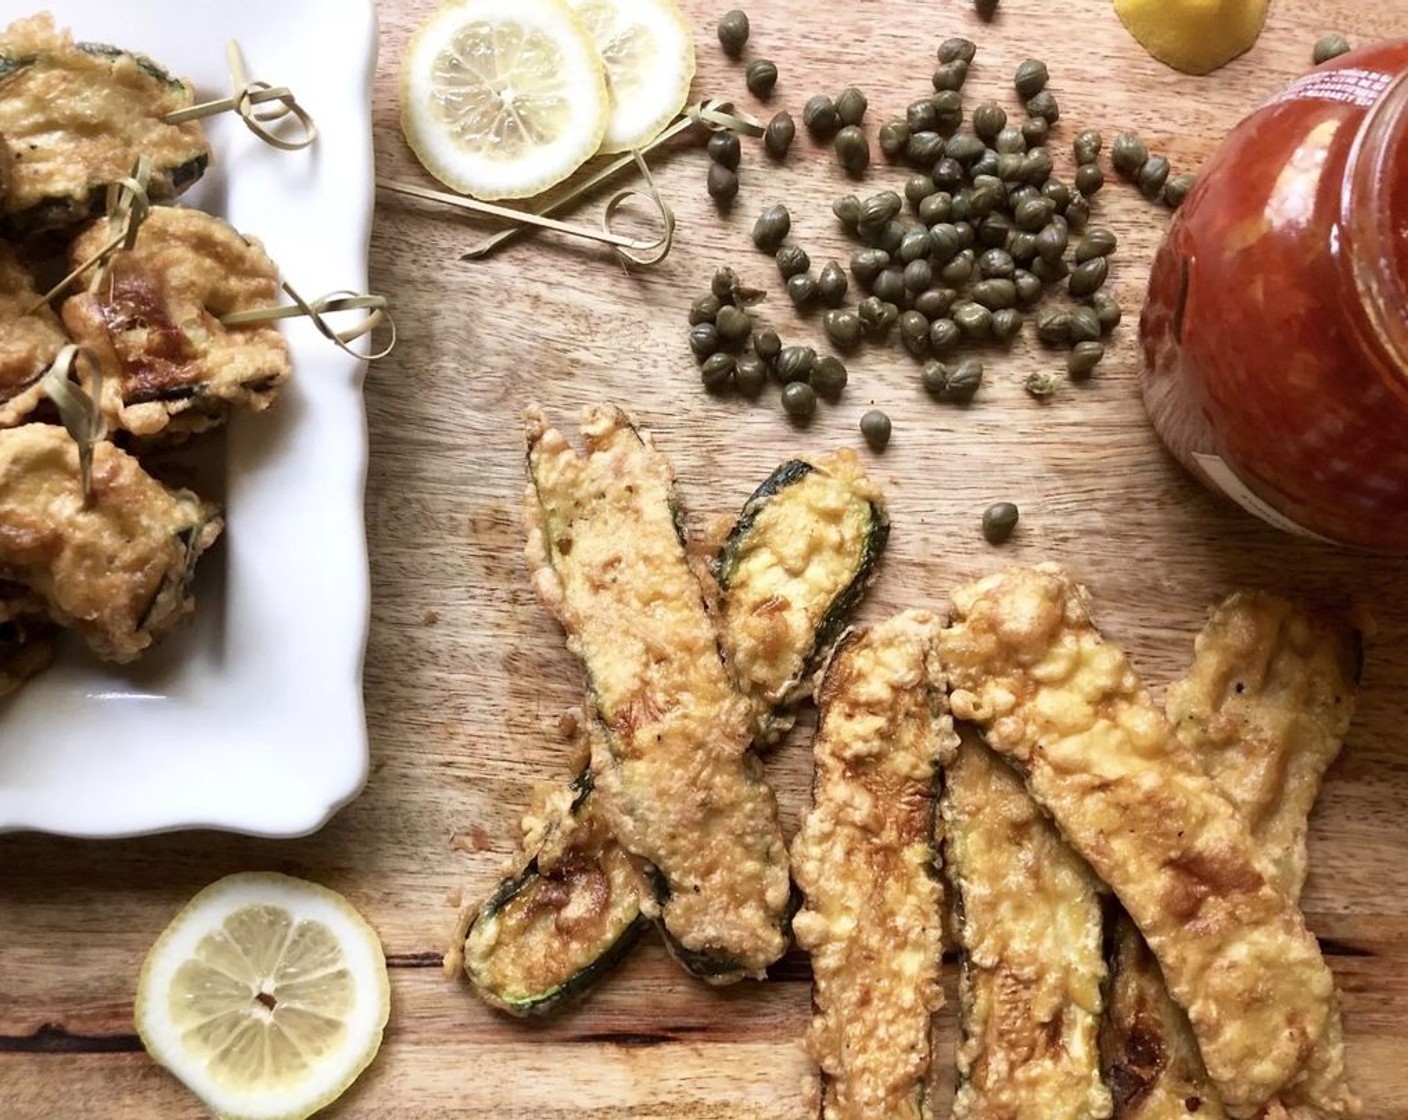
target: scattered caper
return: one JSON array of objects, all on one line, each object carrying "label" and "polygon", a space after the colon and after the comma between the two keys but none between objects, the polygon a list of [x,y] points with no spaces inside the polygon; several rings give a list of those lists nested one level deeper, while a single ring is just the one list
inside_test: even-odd
[{"label": "scattered caper", "polygon": [[785,111],[780,111],[771,118],[764,132],[764,146],[769,155],[777,159],[785,157],[796,135],[796,127],[792,116]]},{"label": "scattered caper", "polygon": [[968,282],[972,275],[975,265],[975,255],[971,249],[963,249],[944,265],[940,272],[940,276],[944,283],[951,287],[960,287]]},{"label": "scattered caper", "polygon": [[839,127],[839,117],[834,102],[826,95],[819,94],[810,98],[805,104],[803,112],[803,122],[815,138],[822,140],[829,139]]},{"label": "scattered caper", "polygon": [[1050,177],[1054,163],[1049,152],[1044,147],[1037,147],[1023,155],[1018,176],[1023,183],[1040,189]]},{"label": "scattered caper", "polygon": [[1103,140],[1100,131],[1093,129],[1085,129],[1078,133],[1073,142],[1073,149],[1075,158],[1078,165],[1083,165],[1095,163],[1102,149]]},{"label": "scattered caper", "polygon": [[731,170],[737,170],[741,156],[741,146],[738,135],[729,129],[711,134],[707,146],[707,152],[710,159]]},{"label": "scattered caper", "polygon": [[1049,124],[1044,117],[1036,116],[1027,118],[1021,126],[1021,132],[1028,148],[1034,148],[1045,144],[1049,133]]},{"label": "scattered caper", "polygon": [[1002,308],[994,311],[992,321],[992,337],[996,340],[1004,343],[1009,342],[1019,334],[1024,320],[1022,313],[1014,308]]},{"label": "scattered caper", "polygon": [[756,220],[752,234],[752,238],[756,247],[767,252],[775,252],[790,231],[790,213],[783,204],[774,204],[765,208]]},{"label": "scattered caper", "polygon": [[914,295],[913,307],[932,321],[941,318],[946,315],[959,295],[954,289],[942,287],[930,287]]},{"label": "scattered caper", "polygon": [[1002,248],[992,248],[980,255],[977,261],[977,272],[985,279],[1002,278],[1009,279],[1013,276],[1015,269],[1015,263],[1011,255]]},{"label": "scattered caper", "polygon": [[836,199],[832,205],[832,211],[844,229],[850,232],[856,232],[861,212],[859,199],[853,193]]},{"label": "scattered caper", "polygon": [[868,108],[868,101],[863,92],[852,86],[845,89],[836,98],[835,105],[840,122],[845,126],[859,125],[862,121]]},{"label": "scattered caper", "polygon": [[879,145],[883,154],[889,159],[893,160],[903,153],[907,147],[910,135],[910,130],[906,121],[892,119],[881,126],[879,133]]},{"label": "scattered caper", "polygon": [[890,263],[890,255],[885,251],[875,248],[863,248],[852,255],[850,263],[850,271],[862,285],[870,286]]},{"label": "scattered caper", "polygon": [[981,139],[972,133],[961,132],[956,134],[947,141],[945,150],[948,157],[956,161],[961,165],[966,167],[970,166],[980,158],[986,150],[986,146]]},{"label": "scattered caper", "polygon": [[815,390],[804,381],[793,381],[784,386],[781,395],[781,401],[784,411],[794,420],[805,421],[814,414],[817,402]]},{"label": "scattered caper", "polygon": [[906,180],[904,191],[905,198],[916,208],[923,199],[933,192],[933,182],[931,176],[921,172],[916,172]]},{"label": "scattered caper", "polygon": [[1025,102],[1044,90],[1049,79],[1048,68],[1043,61],[1035,59],[1027,59],[1020,64],[1014,73],[1014,85],[1019,98]]},{"label": "scattered caper", "polygon": [[951,312],[951,317],[960,329],[965,337],[972,339],[985,339],[991,337],[992,325],[992,313],[990,309],[977,302],[966,301],[955,304]]},{"label": "scattered caper", "polygon": [[1039,197],[1026,199],[1016,206],[1013,217],[1018,230],[1033,232],[1040,230],[1048,224],[1055,213],[1056,206],[1049,198]]},{"label": "scattered caper", "polygon": [[721,341],[717,327],[712,323],[705,322],[693,326],[689,333],[689,345],[696,358],[703,360],[718,351]]},{"label": "scattered caper", "polygon": [[985,539],[991,544],[998,545],[1009,539],[1016,527],[1019,519],[1019,511],[1017,506],[1010,502],[998,502],[989,506],[982,515],[982,531]]},{"label": "scattered caper", "polygon": [[860,431],[867,444],[876,451],[884,450],[891,438],[892,426],[891,420],[885,412],[877,409],[870,409],[862,416],[859,425]]},{"label": "scattered caper", "polygon": [[769,59],[757,59],[748,64],[745,71],[745,83],[750,92],[762,99],[770,98],[779,76],[778,67]]},{"label": "scattered caper", "polygon": [[938,48],[937,61],[942,64],[957,61],[972,62],[976,53],[976,44],[970,40],[962,37],[953,37],[943,41]]},{"label": "scattered caper", "polygon": [[817,293],[815,281],[809,273],[802,273],[790,277],[787,281],[787,291],[789,299],[797,309],[801,310],[806,308],[816,299]]},{"label": "scattered caper", "polygon": [[902,313],[899,318],[899,327],[902,344],[913,356],[922,357],[928,352],[929,338],[929,321],[919,312],[912,309]]},{"label": "scattered caper", "polygon": [[[956,192],[963,184],[965,177],[964,169],[957,161],[945,156],[937,161],[933,166],[932,176],[938,189],[952,193]],[[940,137],[940,144],[944,143]]]},{"label": "scattered caper", "polygon": [[953,194],[950,209],[950,213],[955,225],[961,221],[966,223],[972,216],[972,188],[963,187]]},{"label": "scattered caper", "polygon": [[1038,313],[1036,320],[1036,333],[1039,340],[1049,345],[1060,345],[1069,343],[1071,339],[1071,312],[1063,309],[1049,309]]},{"label": "scattered caper", "polygon": [[871,239],[874,245],[893,255],[897,252],[903,238],[905,227],[898,219],[892,219],[874,233]]},{"label": "scattered caper", "polygon": [[955,131],[963,121],[963,96],[959,90],[938,90],[929,99],[935,111],[935,126],[938,131],[945,133]]},{"label": "scattered caper", "polygon": [[1047,261],[1059,261],[1067,249],[1069,235],[1064,222],[1059,223],[1054,219],[1036,235],[1036,252],[1039,257]]},{"label": "scattered caper", "polygon": [[849,286],[845,273],[837,261],[831,260],[821,271],[817,279],[817,292],[824,303],[831,307],[836,307],[844,300]]},{"label": "scattered caper", "polygon": [[691,305],[689,316],[689,321],[692,326],[701,324],[714,322],[722,305],[720,299],[711,292],[699,296]]},{"label": "scattered caper", "polygon": [[984,279],[973,286],[970,293],[973,301],[993,311],[1015,307],[1016,300],[1016,289],[1013,280],[1001,278]]},{"label": "scattered caper", "polygon": [[933,282],[933,267],[927,259],[915,259],[904,266],[903,277],[905,289],[912,293],[922,292],[931,286]]},{"label": "scattered caper", "polygon": [[1164,186],[1163,195],[1163,201],[1171,208],[1175,209],[1181,205],[1184,199],[1196,182],[1196,176],[1187,172],[1170,177]]},{"label": "scattered caper", "polygon": [[1038,257],[1030,263],[1030,270],[1043,284],[1054,284],[1067,278],[1070,274],[1070,269],[1062,259],[1049,259]]},{"label": "scattered caper", "polygon": [[785,246],[777,250],[776,257],[776,262],[779,272],[784,280],[788,279],[797,274],[807,272],[810,267],[810,259],[806,251],[799,246]]},{"label": "scattered caper", "polygon": [[848,381],[848,372],[843,362],[835,356],[828,355],[817,358],[814,364],[810,383],[818,395],[829,400],[834,400],[840,396]]},{"label": "scattered caper", "polygon": [[1159,155],[1152,155],[1146,160],[1137,173],[1137,179],[1140,190],[1147,198],[1158,199],[1169,176],[1170,164],[1166,157]]},{"label": "scattered caper", "polygon": [[753,345],[756,355],[766,363],[771,364],[777,360],[782,350],[781,341],[777,331],[771,328],[765,328],[753,334]]},{"label": "scattered caper", "polygon": [[899,260],[906,264],[924,258],[928,258],[932,250],[932,239],[929,231],[926,227],[918,226],[906,230],[898,252]]},{"label": "scattered caper", "polygon": [[1346,38],[1342,34],[1333,33],[1320,37],[1314,44],[1312,54],[1313,62],[1318,65],[1348,52],[1351,48]]},{"label": "scattered caper", "polygon": [[905,150],[905,159],[914,166],[921,168],[931,168],[943,159],[944,138],[934,131],[911,131]]},{"label": "scattered caper", "polygon": [[1084,196],[1088,197],[1097,193],[1104,186],[1104,173],[1098,164],[1093,162],[1080,165],[1075,172],[1074,182],[1077,190]]},{"label": "scattered caper", "polygon": [[709,356],[701,365],[701,379],[708,390],[717,392],[726,388],[734,376],[735,368],[735,359],[733,355],[721,352],[717,352]]},{"label": "scattered caper", "polygon": [[974,132],[988,142],[992,142],[1006,125],[1008,116],[999,104],[990,101],[979,105],[973,112],[972,121]]},{"label": "scattered caper", "polygon": [[838,162],[842,168],[852,175],[859,175],[868,167],[870,160],[869,142],[861,128],[855,125],[848,125],[840,129],[835,138],[834,147]]},{"label": "scattered caper", "polygon": [[715,323],[721,341],[727,345],[741,344],[750,336],[753,321],[747,311],[732,305],[725,305],[719,311]]},{"label": "scattered caper", "polygon": [[998,178],[999,164],[999,156],[993,148],[988,147],[976,162],[970,168],[971,174],[976,177],[987,177]]},{"label": "scattered caper", "polygon": [[893,191],[886,190],[869,196],[861,202],[858,220],[859,226],[879,228],[899,214],[903,205],[899,195]]},{"label": "scattered caper", "polygon": [[932,320],[929,331],[929,343],[931,351],[936,354],[946,353],[954,349],[958,344],[962,336],[962,331],[952,319],[943,317]]},{"label": "scattered caper", "polygon": [[1134,133],[1125,132],[1117,135],[1112,145],[1111,160],[1114,167],[1122,175],[1132,178],[1137,174],[1148,158],[1148,150],[1143,141]]},{"label": "scattered caper", "polygon": [[1090,205],[1087,197],[1082,193],[1078,193],[1071,198],[1063,214],[1072,229],[1082,229],[1087,223],[1090,216]]},{"label": "scattered caper", "polygon": [[736,359],[733,373],[735,385],[739,392],[748,397],[756,397],[765,386],[767,379],[767,366],[763,359],[755,354],[744,354]]},{"label": "scattered caper", "polygon": [[1075,250],[1074,258],[1078,265],[1096,258],[1111,255],[1117,247],[1117,238],[1113,231],[1104,227],[1092,227],[1084,235]]},{"label": "scattered caper", "polygon": [[706,177],[706,191],[715,202],[728,205],[737,196],[740,186],[738,174],[721,163],[711,162]]},{"label": "scattered caper", "polygon": [[879,337],[885,334],[897,321],[899,313],[896,306],[872,295],[862,300],[858,306],[857,315],[860,321],[863,334],[868,337]]},{"label": "scattered caper", "polygon": [[1098,341],[1081,341],[1072,349],[1067,359],[1067,372],[1070,377],[1077,380],[1089,377],[1104,356],[1104,346]]},{"label": "scattered caper", "polygon": [[967,77],[969,66],[967,62],[960,59],[956,59],[950,62],[940,64],[933,73],[932,80],[933,87],[936,91],[961,89]]},{"label": "scattered caper", "polygon": [[783,348],[776,362],[776,377],[785,384],[809,381],[816,359],[816,353],[812,348],[803,346],[789,346]]},{"label": "scattered caper", "polygon": [[1057,379],[1047,371],[1033,371],[1024,378],[1022,384],[1025,391],[1034,398],[1043,399],[1051,396],[1057,391],[1058,385]]},{"label": "scattered caper", "polygon": [[1101,337],[1102,331],[1100,321],[1094,310],[1088,306],[1078,306],[1070,310],[1069,338],[1072,345],[1085,341],[1096,341]]},{"label": "scattered caper", "polygon": [[718,39],[724,51],[729,57],[736,58],[740,56],[749,38],[750,29],[748,16],[741,10],[736,9],[728,12],[720,19],[717,28]]},{"label": "scattered caper", "polygon": [[872,292],[881,299],[890,303],[899,304],[903,301],[906,290],[904,282],[904,274],[902,268],[893,265],[886,268],[877,275],[872,285]]},{"label": "scattered caper", "polygon": [[1090,301],[1092,309],[1095,313],[1103,332],[1107,333],[1115,328],[1121,320],[1122,314],[1117,297],[1110,291],[1103,288],[1093,294]]},{"label": "scattered caper", "polygon": [[991,21],[995,16],[1001,0],[974,0],[974,9],[979,19],[985,22]]},{"label": "scattered caper", "polygon": [[915,133],[936,131],[937,125],[937,114],[933,102],[928,98],[921,98],[911,103],[906,110],[906,125],[912,138]]},{"label": "scattered caper", "polygon": [[955,403],[965,403],[971,400],[980,387],[983,379],[983,366],[980,360],[971,358],[963,360],[950,368],[936,361],[926,363],[921,375],[926,389],[940,401]]},{"label": "scattered caper", "polygon": [[1044,119],[1048,125],[1057,123],[1060,117],[1059,106],[1049,89],[1043,89],[1025,102],[1025,108],[1030,117]]},{"label": "scattered caper", "polygon": [[1060,179],[1052,177],[1041,184],[1041,193],[1055,203],[1058,214],[1063,212],[1069,203],[1072,196],[1071,189]]},{"label": "scattered caper", "polygon": [[1043,287],[1041,280],[1027,270],[1017,268],[1012,277],[1016,289],[1018,306],[1029,306],[1037,302],[1042,295]]},{"label": "scattered caper", "polygon": [[984,217],[977,226],[978,242],[986,248],[1003,248],[1006,244],[1009,235],[1014,228],[1010,215],[998,210]]},{"label": "scattered caper", "polygon": [[829,340],[836,346],[844,351],[853,350],[859,343],[861,335],[861,325],[857,314],[853,311],[841,309],[827,310],[823,318],[823,328]]},{"label": "scattered caper", "polygon": [[1029,264],[1037,255],[1037,234],[1026,231],[1020,231],[1014,229],[1007,239],[1005,247],[1016,263]]},{"label": "scattered caper", "polygon": [[1027,145],[1020,127],[1009,125],[999,131],[993,142],[995,148],[999,155],[1008,154],[1022,155],[1026,151]]},{"label": "scattered caper", "polygon": [[941,400],[948,387],[951,375],[949,367],[943,363],[936,360],[925,361],[921,369],[921,381],[927,391]]},{"label": "scattered caper", "polygon": [[934,225],[929,232],[930,249],[932,258],[936,263],[944,264],[950,261],[962,248],[961,238],[957,226],[949,221]]}]

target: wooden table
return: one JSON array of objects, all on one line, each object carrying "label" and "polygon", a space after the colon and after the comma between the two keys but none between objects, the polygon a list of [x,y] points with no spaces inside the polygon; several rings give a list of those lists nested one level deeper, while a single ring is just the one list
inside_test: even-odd
[{"label": "wooden table", "polygon": [[[1025,348],[991,363],[980,403],[961,412],[925,400],[914,363],[897,349],[868,349],[851,364],[851,388],[803,433],[787,425],[772,394],[756,405],[706,398],[685,344],[685,308],[718,265],[730,263],[771,293],[761,312],[790,339],[820,343],[819,322],[794,318],[769,259],[753,251],[746,234],[761,205],[786,200],[797,237],[818,265],[850,251],[829,212],[830,199],[851,189],[828,152],[801,138],[781,168],[746,143],[742,195],[723,219],[705,197],[703,152],[687,145],[656,162],[659,185],[680,214],[676,247],[664,266],[627,275],[597,249],[542,236],[476,265],[457,262],[457,251],[491,227],[383,194],[371,247],[372,285],[395,298],[401,345],[367,382],[372,462],[366,504],[375,603],[365,677],[373,756],[368,790],[315,837],[278,843],[200,832],[102,844],[24,835],[0,838],[0,1116],[7,1120],[200,1117],[196,1100],[145,1056],[132,1030],[131,1003],[141,957],[172,913],[201,886],[236,869],[274,869],[313,878],[345,893],[379,929],[391,967],[394,1009],[381,1057],[330,1115],[387,1120],[442,1117],[800,1117],[801,1036],[809,1011],[806,959],[789,955],[769,982],[713,992],[689,980],[649,942],[582,1007],[530,1026],[495,1016],[440,968],[458,893],[484,891],[504,858],[532,784],[570,770],[558,717],[580,697],[580,673],[530,590],[522,560],[520,407],[535,398],[566,424],[584,403],[610,398],[633,408],[676,462],[697,527],[734,512],[755,483],[786,455],[858,443],[857,418],[874,400],[895,418],[893,445],[870,463],[889,488],[894,525],[890,555],[862,618],[913,605],[942,607],[953,584],[1008,561],[1060,560],[1093,588],[1101,621],[1157,687],[1180,673],[1207,607],[1237,586],[1268,586],[1315,605],[1368,607],[1377,621],[1358,718],[1315,814],[1306,910],[1344,990],[1351,1069],[1373,1120],[1408,1119],[1408,739],[1402,709],[1408,685],[1408,564],[1335,552],[1280,536],[1203,492],[1160,450],[1145,420],[1137,389],[1136,308],[1166,215],[1112,180],[1095,211],[1122,239],[1113,274],[1127,313],[1097,380],[1040,405],[1021,391],[1021,375],[1052,360]],[[727,95],[764,114],[855,82],[870,95],[869,131],[928,89],[936,42],[961,32],[981,43],[968,97],[1006,96],[1010,72],[1029,53],[1048,55],[1063,116],[1055,135],[1059,174],[1069,176],[1069,139],[1078,127],[1135,128],[1180,169],[1194,169],[1234,120],[1306,67],[1315,37],[1339,29],[1357,41],[1408,33],[1408,3],[1274,0],[1266,32],[1253,52],[1206,80],[1184,77],[1156,65],[1128,38],[1105,0],[1003,0],[1000,19],[982,27],[961,0],[754,0],[752,54],[776,59],[783,75],[772,105],[755,106],[712,34],[724,1],[684,0],[698,28],[698,95]],[[399,133],[396,74],[406,36],[432,3],[385,4],[374,114],[380,174],[424,182]],[[769,764],[791,834],[803,805],[809,764],[806,727]],[[983,544],[978,516],[996,498],[1020,503],[1022,528],[1001,551]],[[865,189],[902,184],[903,173],[878,165]],[[952,1019],[945,1013],[939,1061],[951,1065]]]}]

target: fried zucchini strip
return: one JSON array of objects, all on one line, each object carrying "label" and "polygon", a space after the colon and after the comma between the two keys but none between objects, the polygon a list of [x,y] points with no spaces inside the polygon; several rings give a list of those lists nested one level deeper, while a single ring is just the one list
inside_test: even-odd
[{"label": "fried zucchini strip", "polygon": [[[1338,754],[1352,716],[1360,661],[1359,637],[1352,630],[1308,615],[1282,599],[1263,593],[1236,593],[1216,610],[1196,640],[1194,661],[1186,678],[1170,687],[1165,710],[1179,738],[1245,820],[1263,857],[1270,862],[1273,880],[1293,901],[1299,898],[1306,870],[1305,836],[1308,817],[1324,773]],[[1119,914],[1112,933],[1110,1003],[1104,1027],[1102,1050],[1119,1120],[1185,1120],[1192,1102],[1201,1120],[1223,1120],[1227,1113],[1205,1070],[1187,1017],[1168,993],[1157,965],[1133,922]],[[1332,1020],[1330,1045],[1337,1045],[1341,1026]]]},{"label": "fried zucchini strip", "polygon": [[1121,651],[1103,640],[1090,620],[1085,594],[1053,566],[1003,572],[954,593],[954,621],[943,637],[944,660],[953,680],[953,714],[977,723],[989,745],[1020,767],[1031,794],[1103,881],[1110,885],[1158,958],[1171,994],[1187,1010],[1211,1077],[1233,1117],[1251,1117],[1278,1097],[1306,1107],[1306,1115],[1340,1116],[1353,1106],[1331,1029],[1336,1001],[1333,978],[1294,903],[1267,878],[1249,831],[1152,703]]},{"label": "fried zucchini strip", "polygon": [[938,619],[924,612],[905,612],[869,630],[842,638],[819,689],[820,717],[814,745],[814,802],[792,847],[793,873],[805,899],[792,924],[797,942],[812,954],[814,1015],[805,1042],[821,1071],[820,1114],[825,1120],[907,1120],[925,1115],[924,1092],[930,1060],[930,1022],[943,1000],[940,979],[943,940],[935,795],[940,771],[957,747],[937,653]]},{"label": "fried zucchini strip", "polygon": [[68,339],[58,319],[47,303],[34,307],[40,296],[32,274],[9,244],[0,243],[0,427],[10,427],[28,420],[45,395],[40,383],[43,375]]},{"label": "fried zucchini strip", "polygon": [[1101,1077],[1098,1039],[1106,971],[1102,951],[1102,913],[1098,881],[1032,801],[1019,776],[966,729],[956,761],[947,769],[941,803],[945,832],[945,867],[955,892],[955,915],[961,947],[959,1081],[952,1114],[955,1120],[1100,1120],[1111,1115],[1112,1101]]},{"label": "fried zucchini strip", "polygon": [[607,820],[619,844],[654,870],[666,942],[689,969],[719,984],[762,974],[785,950],[790,883],[776,802],[751,747],[750,710],[729,679],[699,582],[689,566],[677,521],[671,465],[618,409],[590,408],[580,424],[588,451],[583,457],[535,411],[527,415],[529,486],[527,491],[528,555],[539,597],[560,620],[588,678],[591,717],[604,729],[593,745],[591,766]]}]

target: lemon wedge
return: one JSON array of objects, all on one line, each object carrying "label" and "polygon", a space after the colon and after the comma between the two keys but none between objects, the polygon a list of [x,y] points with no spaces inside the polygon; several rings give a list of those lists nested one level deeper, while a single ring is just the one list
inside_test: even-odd
[{"label": "lemon wedge", "polygon": [[342,896],[313,883],[272,873],[246,873],[227,876],[198,893],[164,930],[146,957],[139,979],[134,1016],[136,1028],[148,1052],[225,1120],[301,1120],[339,1097],[377,1054],[389,1011],[389,985],[383,952],[376,933]]},{"label": "lemon wedge", "polygon": [[1157,60],[1184,73],[1203,75],[1219,68],[1251,48],[1263,28],[1269,0],[1114,0],[1115,10],[1131,35]]},{"label": "lemon wedge", "polygon": [[401,68],[401,114],[403,131],[413,151],[431,174],[453,189],[486,200],[534,196],[563,180],[599,149],[612,111],[602,60],[589,33],[564,0],[452,0],[435,11],[409,41]]},{"label": "lemon wedge", "polygon": [[660,133],[686,104],[695,71],[695,55],[692,28],[673,0],[568,0],[590,32],[603,60],[612,102],[612,111],[601,150],[614,153],[640,147]]}]

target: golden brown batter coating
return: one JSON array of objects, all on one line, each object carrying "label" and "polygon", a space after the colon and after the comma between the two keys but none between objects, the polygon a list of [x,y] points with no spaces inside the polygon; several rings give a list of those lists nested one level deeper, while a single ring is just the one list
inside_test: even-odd
[{"label": "golden brown batter coating", "polygon": [[540,598],[559,619],[586,671],[594,718],[607,730],[592,751],[592,770],[607,820],[620,844],[658,873],[664,931],[673,952],[694,972],[718,983],[759,975],[783,953],[790,882],[775,799],[750,748],[750,707],[735,691],[719,652],[718,639],[676,525],[673,472],[668,462],[618,409],[590,408],[580,424],[588,454],[582,456],[534,410],[527,415],[530,484],[525,498],[529,561]]},{"label": "golden brown batter coating", "polygon": [[42,598],[53,621],[76,630],[100,658],[121,662],[133,660],[194,607],[189,586],[196,560],[218,536],[222,524],[214,509],[187,491],[170,491],[142,470],[136,460],[106,441],[95,446],[93,459],[91,504],[85,505],[79,474],[77,448],[63,428],[32,423],[0,432],[0,577],[23,584]]},{"label": "golden brown batter coating", "polygon": [[1103,923],[1098,881],[1037,807],[1014,770],[991,753],[971,730],[965,730],[956,761],[948,767],[942,801],[946,870],[956,892],[956,919],[962,952],[959,1082],[952,1114],[955,1120],[1102,1120],[1112,1114],[1110,1094],[1101,1080],[1098,1034],[1103,1005]]},{"label": "golden brown batter coating", "polygon": [[21,584],[0,579],[0,698],[11,694],[52,663],[59,629],[46,617],[43,600]]},{"label": "golden brown batter coating", "polygon": [[977,723],[989,744],[1020,767],[1030,792],[1101,879],[1111,886],[1160,961],[1170,992],[1187,1011],[1211,1075],[1233,1117],[1250,1117],[1277,1098],[1304,1108],[1307,1116],[1342,1116],[1353,1108],[1332,1026],[1336,1001],[1332,977],[1295,904],[1267,878],[1250,833],[1214,784],[1181,746],[1119,649],[1105,642],[1091,623],[1085,594],[1053,566],[1000,572],[954,593],[954,623],[944,634],[942,655],[952,678],[954,715]]},{"label": "golden brown batter coating", "polygon": [[[289,348],[274,323],[224,326],[218,320],[228,313],[273,306],[279,302],[278,270],[256,239],[244,237],[219,218],[187,208],[157,207],[143,223],[132,251],[117,253],[97,291],[70,296],[62,307],[63,322],[75,341],[91,348],[99,356],[105,379],[103,406],[111,424],[143,437],[164,432],[197,432],[224,422],[232,408],[260,412],[274,403],[278,387],[291,375]],[[99,220],[78,237],[70,251],[71,264],[80,264],[111,239],[107,220]]]},{"label": "golden brown batter coating", "polygon": [[930,1022],[943,1000],[940,977],[943,942],[935,801],[939,770],[958,746],[944,696],[945,683],[937,655],[938,619],[924,612],[907,612],[840,642],[819,690],[820,717],[814,745],[814,802],[792,847],[793,873],[805,900],[792,925],[799,945],[812,953],[814,1014],[805,1043],[822,1072],[820,1115],[826,1120],[915,1120],[924,1115],[924,1092],[930,1061]]},{"label": "golden brown batter coating", "polygon": [[54,312],[46,303],[26,314],[39,297],[32,275],[9,245],[0,241],[0,427],[9,427],[25,421],[44,397],[40,382],[43,374],[68,340]]}]

